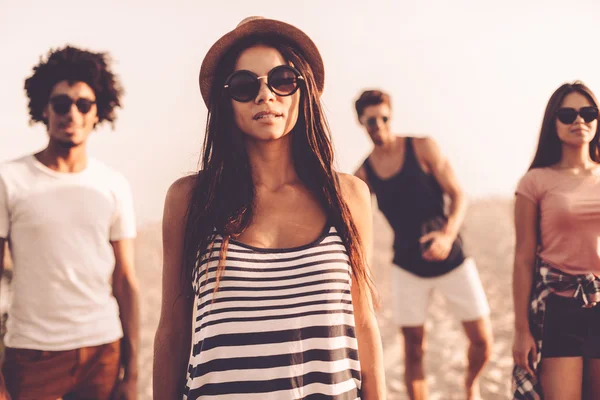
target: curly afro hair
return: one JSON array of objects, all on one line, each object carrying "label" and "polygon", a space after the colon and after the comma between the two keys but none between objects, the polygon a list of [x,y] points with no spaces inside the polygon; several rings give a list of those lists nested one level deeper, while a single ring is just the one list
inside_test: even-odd
[{"label": "curly afro hair", "polygon": [[69,46],[60,49],[50,50],[47,56],[47,60],[40,59],[40,63],[33,68],[33,75],[26,80],[24,87],[29,99],[29,105],[30,123],[41,122],[47,125],[47,122],[43,115],[44,110],[48,103],[50,94],[57,83],[65,80],[70,83],[83,82],[89,85],[95,93],[96,99],[98,122],[109,121],[114,128],[114,121],[116,120],[115,109],[121,107],[120,98],[123,94],[123,90],[116,76],[111,72],[109,65],[111,60],[107,53],[95,53]]}]

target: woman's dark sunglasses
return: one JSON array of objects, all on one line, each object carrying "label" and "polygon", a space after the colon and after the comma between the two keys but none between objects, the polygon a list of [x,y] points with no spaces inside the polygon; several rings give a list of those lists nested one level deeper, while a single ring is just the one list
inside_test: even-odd
[{"label": "woman's dark sunglasses", "polygon": [[66,95],[58,95],[51,98],[49,102],[53,109],[56,114],[61,115],[66,115],[70,110],[74,103],[81,114],[87,114],[91,110],[93,103],[94,105],[96,101],[82,98],[75,100]]},{"label": "woman's dark sunglasses", "polygon": [[377,120],[380,118],[383,122],[386,125],[389,119],[386,115],[382,117],[371,117],[366,120],[366,123],[367,127],[372,128],[376,127],[377,125]]},{"label": "woman's dark sunglasses", "polygon": [[240,70],[235,72],[228,77],[225,83],[224,87],[231,98],[239,102],[248,102],[256,98],[260,89],[260,80],[266,78],[266,84],[272,92],[279,96],[289,96],[295,93],[299,87],[299,81],[304,80],[299,71],[292,67],[285,65],[281,65],[270,70],[266,76],[258,76],[252,72],[247,70]]},{"label": "woman's dark sunglasses", "polygon": [[587,123],[591,122],[598,118],[598,114],[599,112],[598,108],[591,106],[587,107],[583,107],[578,110],[571,108],[561,108],[557,110],[556,115],[559,121],[565,124],[572,124],[576,120],[578,115]]}]

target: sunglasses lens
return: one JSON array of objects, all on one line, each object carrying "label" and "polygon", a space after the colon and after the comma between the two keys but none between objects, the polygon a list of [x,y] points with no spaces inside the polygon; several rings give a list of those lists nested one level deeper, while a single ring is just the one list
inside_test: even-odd
[{"label": "sunglasses lens", "polygon": [[60,115],[64,115],[68,113],[73,103],[69,97],[65,95],[61,95],[59,96],[53,97],[50,101],[52,108],[56,114]]},{"label": "sunglasses lens", "polygon": [[598,109],[594,107],[584,107],[580,109],[579,114],[586,123],[592,122],[594,120],[598,117]]},{"label": "sunglasses lens", "polygon": [[278,95],[283,96],[287,96],[293,94],[297,90],[298,86],[298,76],[296,72],[291,68],[284,66],[280,66],[282,67],[277,67],[272,70],[269,76],[268,82],[274,92]]},{"label": "sunglasses lens", "polygon": [[571,108],[562,108],[558,110],[556,115],[560,122],[564,124],[572,124],[575,120],[577,117],[578,113],[575,109]]},{"label": "sunglasses lens", "polygon": [[230,96],[235,100],[241,102],[248,102],[257,96],[260,83],[256,78],[247,72],[241,71],[232,75],[228,81],[228,87]]},{"label": "sunglasses lens", "polygon": [[368,119],[367,118],[366,124],[369,128],[373,128],[377,126],[377,122],[378,118],[380,118],[383,123],[383,124],[387,124],[389,120],[389,117],[385,116],[383,116],[381,117],[372,117]]},{"label": "sunglasses lens", "polygon": [[76,105],[80,113],[85,114],[89,112],[92,106],[93,102],[89,100],[85,99],[79,99],[76,101]]}]

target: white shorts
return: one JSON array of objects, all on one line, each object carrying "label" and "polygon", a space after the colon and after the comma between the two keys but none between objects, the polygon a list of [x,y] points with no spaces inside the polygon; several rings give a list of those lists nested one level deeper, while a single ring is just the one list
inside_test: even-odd
[{"label": "white shorts", "polygon": [[475,262],[472,258],[467,258],[459,267],[441,276],[424,278],[408,272],[397,266],[392,266],[391,281],[392,304],[394,322],[401,327],[410,327],[423,326],[426,322],[429,300],[434,289],[439,291],[445,298],[452,313],[461,321],[473,321],[489,315],[490,310],[484,290],[480,280]]}]

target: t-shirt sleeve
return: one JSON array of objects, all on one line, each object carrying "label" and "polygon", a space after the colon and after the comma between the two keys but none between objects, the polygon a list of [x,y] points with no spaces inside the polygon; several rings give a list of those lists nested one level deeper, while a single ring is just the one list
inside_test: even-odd
[{"label": "t-shirt sleeve", "polygon": [[115,188],[116,210],[110,230],[110,240],[115,241],[125,239],[135,238],[136,234],[136,227],[134,205],[130,185],[124,177],[120,177],[117,181],[118,183]]},{"label": "t-shirt sleeve", "polygon": [[2,176],[0,174],[0,238],[8,238],[10,231],[10,218],[9,207],[8,192],[6,184]]},{"label": "t-shirt sleeve", "polygon": [[537,204],[539,201],[540,197],[539,182],[537,178],[536,170],[529,170],[520,180],[517,186],[515,193],[523,196]]}]

